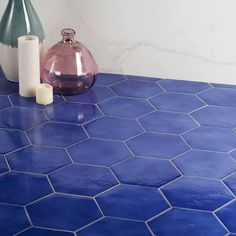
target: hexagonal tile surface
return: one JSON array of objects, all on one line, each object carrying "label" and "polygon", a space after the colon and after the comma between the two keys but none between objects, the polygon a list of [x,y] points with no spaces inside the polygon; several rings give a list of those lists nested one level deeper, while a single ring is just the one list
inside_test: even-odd
[{"label": "hexagonal tile surface", "polygon": [[171,210],[149,222],[149,226],[150,226],[155,235],[166,236],[180,235],[203,236],[208,236],[212,235],[217,236],[224,236],[227,232],[223,226],[219,223],[212,213],[200,211],[196,211],[180,209],[171,209]]},{"label": "hexagonal tile surface", "polygon": [[190,94],[169,93],[168,93],[163,93],[148,100],[159,110],[168,111],[181,112],[188,113],[201,107],[205,106],[205,105],[197,96]]},{"label": "hexagonal tile surface", "polygon": [[[10,203],[14,204],[23,205],[27,204],[33,201],[51,193],[53,191],[52,190],[46,178],[46,177],[34,175],[27,174],[13,173],[7,173],[7,174],[0,176],[0,190],[1,188],[0,202],[6,203]],[[37,188],[34,187],[37,186]]]},{"label": "hexagonal tile surface", "polygon": [[236,195],[236,173],[232,175],[225,179],[224,180],[225,184],[229,187],[232,192]]},{"label": "hexagonal tile surface", "polygon": [[180,173],[171,165],[169,161],[143,158],[132,158],[116,165],[112,168],[118,179],[122,182],[120,183],[139,185],[154,187],[159,187],[167,183],[180,176]]},{"label": "hexagonal tile surface", "polygon": [[141,76],[131,75],[125,75],[126,78],[130,80],[138,80],[145,81],[154,82],[162,80],[160,79],[162,78],[152,77]]},{"label": "hexagonal tile surface", "polygon": [[95,104],[99,102],[101,102],[107,99],[111,98],[115,96],[110,89],[102,86],[94,86],[91,90],[83,94],[80,94],[72,96],[65,96],[65,98],[67,101],[78,102]]},{"label": "hexagonal tile surface", "polygon": [[95,105],[89,104],[70,103],[66,102],[68,103],[64,103],[53,106],[47,108],[46,111],[51,120],[56,121],[62,122],[75,123],[82,124],[87,122],[98,118],[102,116],[102,114]]},{"label": "hexagonal tile surface", "polygon": [[57,194],[53,194],[55,195],[50,196],[32,204],[27,207],[28,212],[34,226],[49,228],[74,231],[102,217],[102,215],[94,201],[91,199],[72,196],[68,196]]},{"label": "hexagonal tile surface", "polygon": [[197,124],[188,114],[184,114],[169,112],[165,112],[159,111],[150,114],[139,119],[139,120],[142,125],[147,131],[165,133],[180,134],[199,126]]},{"label": "hexagonal tile surface", "polygon": [[204,151],[194,150],[192,150],[174,159],[174,162],[176,165],[181,171],[185,176],[192,176],[210,178],[218,178],[220,179],[236,171],[236,162],[232,160],[230,156],[225,153],[210,152]]},{"label": "hexagonal tile surface", "polygon": [[236,233],[236,226],[235,222],[236,214],[236,201],[233,202],[221,209],[217,212],[216,213],[216,214],[227,228],[230,232],[235,233]]},{"label": "hexagonal tile surface", "polygon": [[219,107],[208,106],[192,113],[191,115],[197,120],[200,125],[207,126],[214,126],[219,127],[232,128],[236,127],[236,120],[234,119],[236,116],[236,110],[235,108]]},{"label": "hexagonal tile surface", "polygon": [[22,130],[30,128],[38,125],[44,122],[48,121],[48,120],[43,112],[43,111],[35,109],[10,107],[12,108],[4,110],[0,112],[1,119],[0,120],[0,127],[3,128],[7,128],[22,129]]},{"label": "hexagonal tile surface", "polygon": [[107,218],[107,217],[103,219],[82,230],[77,233],[77,236],[90,236],[94,235],[99,236],[121,236],[119,235],[126,236],[151,236],[150,232],[144,223],[140,222],[131,221],[127,220],[117,219]]},{"label": "hexagonal tile surface", "polygon": [[89,139],[80,143],[69,148],[68,150],[73,160],[77,163],[90,164],[94,165],[109,166],[129,157],[131,154],[123,143],[118,141],[99,140],[93,139]]},{"label": "hexagonal tile surface", "polygon": [[10,170],[8,168],[6,162],[4,158],[0,156],[0,174],[2,174]]},{"label": "hexagonal tile surface", "polygon": [[[10,99],[14,106],[21,107],[37,108],[42,109],[46,107],[51,106],[51,105],[46,106],[38,104],[35,102],[35,98],[26,98],[22,97],[18,94],[14,94],[10,96]],[[53,101],[53,105],[63,102],[65,102],[64,101],[61,96],[57,95],[54,95]]]},{"label": "hexagonal tile surface", "polygon": [[148,102],[142,99],[134,99],[126,98],[116,97],[114,98],[109,100],[101,103],[99,105],[100,109],[102,110],[104,114],[110,116],[114,116],[130,118],[137,118],[141,116],[149,113],[153,111],[154,109]]},{"label": "hexagonal tile surface", "polygon": [[0,67],[0,95],[8,95],[18,92],[19,86],[17,83],[13,83],[8,81],[7,80],[4,74],[3,73],[2,69]]},{"label": "hexagonal tile surface", "polygon": [[37,228],[31,228],[19,234],[19,236],[74,236],[74,234],[72,233],[61,231],[50,230]]},{"label": "hexagonal tile surface", "polygon": [[211,87],[209,84],[200,82],[186,81],[177,80],[165,79],[166,80],[161,80],[158,82],[166,91],[171,92],[191,93],[197,93],[207,89]]},{"label": "hexagonal tile surface", "polygon": [[47,146],[64,147],[71,145],[75,143],[83,140],[87,138],[87,136],[83,130],[81,126],[69,124],[49,123],[42,125],[27,131],[30,138],[33,144],[43,145]]},{"label": "hexagonal tile surface", "polygon": [[119,118],[107,117],[103,117],[101,118],[96,120],[89,123],[85,125],[85,128],[91,137],[108,139],[115,140],[125,140],[131,137],[143,132],[143,130],[139,124],[134,120]]},{"label": "hexagonal tile surface", "polygon": [[114,186],[119,184],[108,168],[101,167],[83,166],[76,164],[73,165],[69,166],[52,173],[49,177],[54,188],[58,192],[89,196],[93,196]]},{"label": "hexagonal tile surface", "polygon": [[231,152],[230,154],[236,161],[236,150],[235,150]]},{"label": "hexagonal tile surface", "polygon": [[236,107],[236,90],[231,89],[217,88],[211,88],[210,90],[204,91],[199,94],[199,97],[205,101],[208,105],[222,106],[229,107]]},{"label": "hexagonal tile surface", "polygon": [[169,159],[180,154],[185,152],[185,151],[189,150],[188,146],[183,142],[181,138],[176,135],[158,134],[150,133],[146,133],[141,135],[140,135],[132,139],[127,142],[128,145],[134,153],[134,154],[138,156],[149,157],[158,158]]},{"label": "hexagonal tile surface", "polygon": [[187,142],[193,149],[199,149],[203,150],[216,151],[227,152],[235,148],[236,148],[236,133],[229,129],[224,128],[212,127],[200,127],[183,135],[183,137]]},{"label": "hexagonal tile surface", "polygon": [[162,190],[164,194],[167,198],[171,204],[171,205],[175,207],[179,207],[195,209],[211,211],[215,210],[221,206],[222,206],[234,198],[233,196],[220,181],[216,180],[204,179],[185,177],[177,180],[163,187]]},{"label": "hexagonal tile surface", "polygon": [[1,234],[4,236],[11,236],[30,226],[30,224],[28,220],[25,212],[23,207],[13,206],[6,205],[0,204],[0,224]]},{"label": "hexagonal tile surface", "polygon": [[118,96],[130,97],[141,98],[147,98],[152,96],[157,95],[163,92],[163,90],[154,82],[150,82],[134,80],[126,80],[126,81],[119,83],[110,87]]},{"label": "hexagonal tile surface", "polygon": [[0,96],[0,110],[7,108],[11,106],[9,99],[5,96]]},{"label": "hexagonal tile surface", "polygon": [[99,204],[105,216],[109,216],[121,218],[132,219],[144,221],[160,213],[168,208],[167,204],[162,197],[158,189],[154,188],[126,185],[121,185],[109,191],[104,193],[97,197],[98,204]]},{"label": "hexagonal tile surface", "polygon": [[25,148],[11,154],[7,155],[7,159],[10,166],[12,170],[16,170],[16,171],[36,173],[46,174],[62,167],[71,163],[71,162],[65,150],[53,148],[33,146],[32,146]]},{"label": "hexagonal tile surface", "polygon": [[20,131],[4,130],[0,130],[0,138],[1,142],[0,149],[0,154],[5,154],[23,147],[29,144],[29,142],[24,132]]},{"label": "hexagonal tile surface", "polygon": [[100,73],[97,75],[96,84],[97,85],[108,86],[113,84],[116,83],[120,82],[127,79],[124,75],[115,74],[107,73]]}]

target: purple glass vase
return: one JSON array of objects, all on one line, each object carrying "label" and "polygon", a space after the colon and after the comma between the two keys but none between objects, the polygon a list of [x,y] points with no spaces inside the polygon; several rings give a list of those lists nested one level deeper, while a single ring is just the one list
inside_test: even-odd
[{"label": "purple glass vase", "polygon": [[69,95],[74,94],[83,93],[87,91],[92,87],[94,83],[98,72],[98,68],[96,63],[92,55],[88,49],[81,43],[76,41],[74,37],[76,32],[72,29],[67,28],[62,30],[63,39],[52,47],[44,56],[41,65],[41,78],[42,82],[47,83],[53,86],[55,93],[60,94]]}]

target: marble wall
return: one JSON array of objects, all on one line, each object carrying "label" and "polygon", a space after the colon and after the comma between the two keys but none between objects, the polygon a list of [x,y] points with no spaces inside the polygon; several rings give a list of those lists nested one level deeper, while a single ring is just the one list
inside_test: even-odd
[{"label": "marble wall", "polygon": [[[97,60],[101,71],[137,75],[188,80],[218,82],[236,84],[236,0],[231,0],[32,0],[41,18],[45,28],[47,39],[46,43],[48,47],[60,39],[60,28],[65,27],[74,27],[78,33],[77,38],[89,47]],[[1,15],[8,0],[0,0],[0,15]]]}]

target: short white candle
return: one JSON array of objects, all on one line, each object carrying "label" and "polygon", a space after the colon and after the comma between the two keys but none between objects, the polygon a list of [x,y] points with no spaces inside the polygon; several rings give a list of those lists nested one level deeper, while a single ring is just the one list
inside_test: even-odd
[{"label": "short white candle", "polygon": [[39,104],[44,105],[48,105],[52,103],[53,103],[53,87],[51,85],[44,83],[40,84],[36,89],[36,102]]}]

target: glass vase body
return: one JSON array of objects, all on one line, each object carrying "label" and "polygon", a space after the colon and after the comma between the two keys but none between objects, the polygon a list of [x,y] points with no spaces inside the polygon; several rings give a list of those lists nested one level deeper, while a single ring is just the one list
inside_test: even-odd
[{"label": "glass vase body", "polygon": [[92,55],[88,49],[81,43],[76,41],[74,37],[76,32],[72,29],[63,29],[62,32],[63,39],[52,47],[44,56],[41,65],[41,78],[42,82],[52,85],[55,93],[59,94],[70,95],[87,92],[93,85],[95,81],[98,70],[97,65]]},{"label": "glass vase body", "polygon": [[0,51],[1,49],[0,60],[2,69],[5,75],[8,80],[14,82],[18,82],[18,40],[17,42],[18,37],[25,35],[34,35],[38,37],[41,45],[41,49],[43,48],[42,46],[45,36],[42,24],[30,0],[9,0],[6,8],[0,23]]}]

